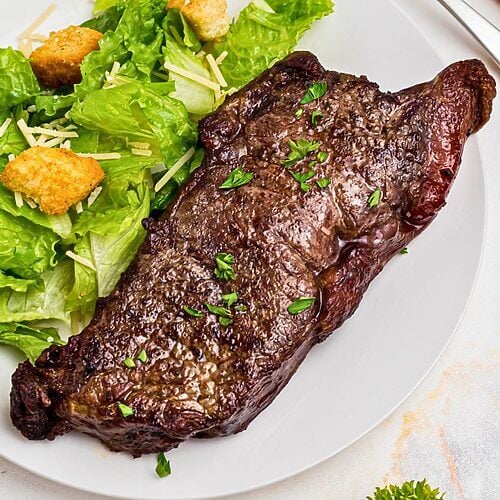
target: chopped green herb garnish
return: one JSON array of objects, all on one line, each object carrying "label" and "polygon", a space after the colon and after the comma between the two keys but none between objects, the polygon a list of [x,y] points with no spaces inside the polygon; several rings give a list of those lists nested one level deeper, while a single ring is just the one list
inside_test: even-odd
[{"label": "chopped green herb garnish", "polygon": [[302,117],[302,116],[304,112],[304,111],[301,107],[300,110],[299,108],[295,114],[295,117],[298,118]]},{"label": "chopped green herb garnish", "polygon": [[306,93],[300,102],[300,104],[306,104],[318,99],[324,96],[327,90],[327,82],[314,82],[308,89]]},{"label": "chopped green herb garnish", "polygon": [[324,116],[321,112],[317,111],[313,111],[312,115],[311,116],[311,122],[313,126],[317,126],[319,122]]},{"label": "chopped green herb garnish", "polygon": [[205,305],[209,312],[218,316],[229,318],[233,315],[232,314],[231,311],[227,308],[220,306],[214,305],[206,302]]},{"label": "chopped green herb garnish", "polygon": [[407,247],[403,247],[405,248],[401,249],[400,254],[408,254],[408,249]]},{"label": "chopped green herb garnish", "polygon": [[248,309],[246,305],[242,304],[239,304],[235,306],[234,309],[239,312],[246,312]]},{"label": "chopped green herb garnish", "polygon": [[301,313],[308,309],[312,306],[316,299],[312,297],[300,297],[293,301],[287,308],[288,312],[292,315],[296,315]]},{"label": "chopped green herb garnish", "polygon": [[193,317],[202,317],[203,315],[203,313],[197,309],[186,306],[183,306],[182,310],[187,314]]},{"label": "chopped green herb garnish", "polygon": [[222,295],[222,300],[227,308],[229,308],[238,301],[238,296],[236,292],[230,292],[232,293]]},{"label": "chopped green herb garnish", "polygon": [[232,324],[233,322],[232,318],[224,317],[220,316],[219,319],[219,323],[223,326],[228,326]]},{"label": "chopped green herb garnish", "polygon": [[440,494],[439,488],[432,489],[425,479],[421,481],[412,481],[406,482],[400,486],[390,485],[383,488],[378,487],[372,496],[367,497],[367,500],[444,500],[444,494]]},{"label": "chopped green herb garnish", "polygon": [[235,274],[234,270],[232,266],[234,263],[234,258],[231,254],[225,253],[218,253],[215,257],[216,268],[214,272],[215,276],[219,279],[224,281],[235,280]]},{"label": "chopped green herb garnish", "polygon": [[378,206],[382,198],[382,192],[378,187],[370,196],[368,199],[368,203],[370,207],[374,207]]},{"label": "chopped green herb garnish", "polygon": [[317,158],[320,163],[324,163],[327,159],[328,157],[328,153],[323,151],[317,154]]},{"label": "chopped green herb garnish", "polygon": [[122,415],[122,416],[126,418],[134,415],[134,409],[129,406],[122,403],[118,403],[117,405]]},{"label": "chopped green herb garnish", "polygon": [[322,178],[324,179],[320,179],[316,180],[316,184],[317,184],[319,188],[323,189],[330,185],[331,181],[329,178]]},{"label": "chopped green herb garnish", "polygon": [[318,163],[317,162],[316,160],[312,160],[314,161],[309,162],[308,166],[310,169],[316,167],[314,166]]},{"label": "chopped green herb garnish", "polygon": [[148,359],[148,356],[145,350],[143,348],[137,357],[137,360],[141,361],[143,364],[147,363]]},{"label": "chopped green herb garnish", "polygon": [[170,463],[166,458],[163,452],[157,455],[157,465],[155,470],[157,475],[161,478],[165,478],[171,474],[171,468]]},{"label": "chopped green herb garnish", "polygon": [[308,170],[308,171],[304,173],[296,172],[291,172],[291,174],[295,180],[299,183],[300,183],[300,187],[302,191],[306,192],[312,187],[306,182],[309,181],[315,174],[314,170]]},{"label": "chopped green herb garnish", "polygon": [[287,160],[283,161],[283,165],[288,168],[293,166],[299,161],[306,157],[310,153],[319,150],[319,143],[315,141],[310,141],[303,139],[298,139],[296,142],[291,140],[289,142],[290,149],[291,151],[288,156]]},{"label": "chopped green herb garnish", "polygon": [[136,365],[135,361],[132,358],[128,357],[125,360],[124,358],[123,364],[128,368],[134,368]]},{"label": "chopped green herb garnish", "polygon": [[238,167],[233,170],[223,183],[219,186],[221,190],[222,189],[231,189],[239,187],[244,185],[248,183],[253,179],[254,175],[252,172],[247,172],[242,169]]}]

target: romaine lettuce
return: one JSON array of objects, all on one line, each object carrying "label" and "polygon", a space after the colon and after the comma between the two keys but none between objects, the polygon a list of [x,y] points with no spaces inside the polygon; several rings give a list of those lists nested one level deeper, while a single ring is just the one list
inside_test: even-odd
[{"label": "romaine lettuce", "polygon": [[55,328],[35,328],[24,324],[16,323],[8,323],[6,324],[0,324],[0,343],[14,347],[22,351],[28,358],[33,365],[43,351],[52,345],[65,345]]},{"label": "romaine lettuce", "polygon": [[266,0],[251,3],[241,12],[237,21],[233,23],[225,40],[214,45],[213,52],[217,56],[226,51],[228,52],[221,69],[230,87],[239,89],[294,50],[297,43],[302,36],[311,26],[313,22],[331,13],[333,8],[332,0]]},{"label": "romaine lettuce", "polygon": [[20,51],[15,50],[9,47],[0,49],[0,111],[17,105],[36,95],[40,92],[40,88],[29,62]]}]

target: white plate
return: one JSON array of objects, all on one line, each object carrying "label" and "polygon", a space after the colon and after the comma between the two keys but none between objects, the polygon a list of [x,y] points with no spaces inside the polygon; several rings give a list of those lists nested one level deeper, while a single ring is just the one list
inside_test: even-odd
[{"label": "white plate", "polygon": [[[161,480],[154,475],[155,457],[149,456],[133,461],[128,455],[110,453],[97,441],[78,434],[67,435],[52,442],[28,442],[15,431],[8,420],[10,380],[18,359],[4,349],[0,351],[0,454],[35,473],[82,490],[123,497],[158,499],[205,497],[237,493],[278,481],[318,463],[349,445],[375,426],[406,398],[433,365],[456,329],[470,295],[481,258],[485,221],[484,183],[477,143],[473,138],[467,146],[461,172],[446,207],[432,226],[410,246],[409,255],[396,257],[371,286],[358,311],[330,340],[315,348],[277,400],[240,435],[219,439],[189,442],[168,454],[173,470],[171,477]],[[369,76],[384,88],[396,90],[431,78],[443,67],[435,53],[412,23],[390,1],[338,0],[335,14],[315,26],[300,45],[316,53],[327,67]],[[53,0],[17,0],[8,4],[0,21],[0,46],[13,43],[16,35]],[[91,10],[87,0],[59,0],[59,9],[46,26],[56,28],[83,20]],[[245,1],[232,1],[235,12]]]}]

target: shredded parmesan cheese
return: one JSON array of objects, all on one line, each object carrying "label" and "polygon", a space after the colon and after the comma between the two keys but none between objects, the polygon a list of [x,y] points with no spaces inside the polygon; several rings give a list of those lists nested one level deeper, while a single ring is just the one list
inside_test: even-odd
[{"label": "shredded parmesan cheese", "polygon": [[31,199],[29,198],[25,198],[25,200],[28,206],[33,209],[37,208],[37,204]]},{"label": "shredded parmesan cheese", "polygon": [[35,113],[37,110],[36,105],[31,105],[26,108],[26,109],[28,112],[29,113]]},{"label": "shredded parmesan cheese", "polygon": [[8,157],[9,161],[12,161],[17,157],[13,154],[9,154]]},{"label": "shredded parmesan cheese", "polygon": [[17,121],[17,124],[19,128],[19,129],[23,135],[30,146],[33,147],[37,145],[37,142],[27,125],[23,118]]},{"label": "shredded parmesan cheese", "polygon": [[12,118],[8,117],[10,118],[6,118],[6,119],[0,127],[0,138],[3,137],[3,136],[12,122]]},{"label": "shredded parmesan cheese", "polygon": [[45,35],[37,33],[34,33],[26,37],[28,39],[34,41],[41,42],[45,42],[49,38]]},{"label": "shredded parmesan cheese", "polygon": [[227,87],[227,83],[216,61],[212,55],[208,54],[206,57],[208,63],[216,80],[222,88]]},{"label": "shredded parmesan cheese", "polygon": [[221,65],[225,59],[228,55],[228,53],[229,52],[225,51],[221,53],[215,61],[216,61],[217,65]]},{"label": "shredded parmesan cheese", "polygon": [[176,173],[194,156],[195,152],[195,148],[190,148],[168,171],[157,183],[155,186],[155,191],[159,192]]},{"label": "shredded parmesan cheese", "polygon": [[77,214],[79,214],[83,212],[83,206],[81,201],[75,204],[75,210]]},{"label": "shredded parmesan cheese", "polygon": [[128,145],[132,146],[134,148],[140,149],[147,150],[151,148],[151,144],[142,142],[128,142]]},{"label": "shredded parmesan cheese", "polygon": [[189,79],[207,87],[215,91],[220,91],[220,85],[208,79],[196,74],[186,70],[173,64],[167,62],[163,65],[167,70]]},{"label": "shredded parmesan cheese", "polygon": [[122,158],[120,153],[77,153],[82,157],[89,157],[99,161],[100,160],[114,160]]},{"label": "shredded parmesan cheese", "polygon": [[24,39],[30,37],[45,21],[56,9],[56,5],[51,3],[46,9],[32,24],[28,26],[28,28],[20,34],[19,38]]},{"label": "shredded parmesan cheese", "polygon": [[88,207],[91,207],[96,200],[100,194],[103,188],[100,186],[99,186],[89,195],[88,200]]},{"label": "shredded parmesan cheese", "polygon": [[28,131],[32,133],[43,134],[51,137],[66,138],[77,138],[80,136],[76,132],[72,131],[62,131],[40,127],[34,127],[32,128],[28,128]]},{"label": "shredded parmesan cheese", "polygon": [[27,59],[29,57],[33,51],[33,46],[31,41],[27,39],[22,39],[19,44],[18,47],[19,49]]},{"label": "shredded parmesan cheese", "polygon": [[71,141],[69,140],[67,140],[62,143],[61,142],[60,148],[65,149],[71,150]]},{"label": "shredded parmesan cheese", "polygon": [[96,272],[96,269],[94,265],[90,260],[80,256],[76,254],[71,251],[66,251],[66,255],[73,260],[78,263]]},{"label": "shredded parmesan cheese", "polygon": [[136,156],[139,156],[148,157],[152,156],[152,152],[151,150],[141,149],[132,148],[131,151],[132,154]]},{"label": "shredded parmesan cheese", "polygon": [[166,168],[165,164],[161,163],[151,167],[150,170],[151,174],[156,174],[166,170]]},{"label": "shredded parmesan cheese", "polygon": [[24,203],[23,199],[22,194],[18,192],[14,192],[15,202],[16,206],[19,208],[23,207]]},{"label": "shredded parmesan cheese", "polygon": [[57,146],[64,142],[64,137],[57,137],[43,143],[43,146],[49,148],[53,148],[51,147]]}]

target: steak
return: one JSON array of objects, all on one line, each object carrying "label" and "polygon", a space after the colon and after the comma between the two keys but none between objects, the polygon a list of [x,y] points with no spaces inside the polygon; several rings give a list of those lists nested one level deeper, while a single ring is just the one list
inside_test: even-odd
[{"label": "steak", "polygon": [[[326,338],[355,311],[367,287],[388,261],[427,226],[441,208],[458,170],[466,138],[488,121],[496,85],[481,62],[473,60],[452,64],[432,81],[395,93],[385,93],[367,79],[325,70],[311,53],[298,52],[285,59],[232,97],[216,113],[200,122],[200,137],[206,152],[205,161],[160,220],[146,220],[147,238],[111,296],[99,301],[94,319],[80,335],[71,338],[66,346],[54,346],[44,352],[34,366],[25,361],[12,377],[11,412],[12,423],[29,439],[52,439],[71,430],[80,431],[99,438],[112,450],[129,452],[134,456],[171,449],[190,437],[206,438],[241,432],[272,401],[290,379],[312,347]],[[219,188],[236,167],[254,177],[239,188]],[[124,365],[127,358],[135,359],[135,368]],[[300,104],[309,89],[308,102]],[[316,299],[296,302],[301,297]]]}]

